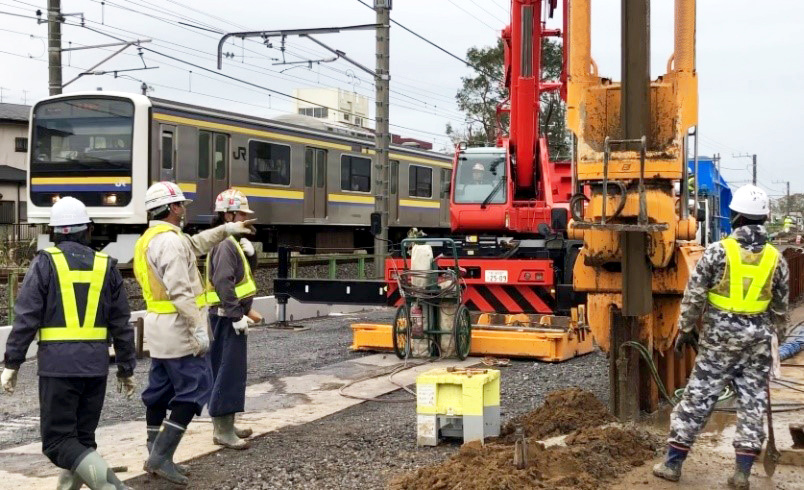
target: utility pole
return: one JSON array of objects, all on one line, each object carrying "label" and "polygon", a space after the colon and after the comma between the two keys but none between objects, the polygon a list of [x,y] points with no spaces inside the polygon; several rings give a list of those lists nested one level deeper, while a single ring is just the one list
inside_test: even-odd
[{"label": "utility pole", "polygon": [[61,0],[48,0],[47,5],[48,39],[48,60],[49,82],[49,95],[58,95],[62,93],[62,70],[61,27],[61,23],[62,19],[60,5]]},{"label": "utility pole", "polygon": [[389,41],[391,0],[374,0],[374,6],[376,13],[376,72],[375,80],[376,94],[375,116],[376,122],[375,133],[376,159],[375,167],[377,171],[378,179],[375,186],[375,212],[380,213],[381,219],[381,230],[374,240],[374,254],[375,278],[384,278],[384,269],[388,246],[389,190],[389,159],[390,137],[389,129],[390,47]]},{"label": "utility pole", "polygon": [[791,206],[790,187],[791,181],[773,181],[774,184],[782,184],[782,183],[786,184],[786,191],[785,212],[785,216],[789,216],[791,211]]},{"label": "utility pole", "polygon": [[752,157],[752,183],[755,187],[757,184],[757,154],[740,154],[736,155],[732,154],[734,158],[745,158]]}]

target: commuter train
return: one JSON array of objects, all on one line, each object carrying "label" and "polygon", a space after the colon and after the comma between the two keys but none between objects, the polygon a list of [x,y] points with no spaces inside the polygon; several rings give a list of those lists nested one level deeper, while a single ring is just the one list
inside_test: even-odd
[{"label": "commuter train", "polygon": [[[245,192],[259,222],[257,239],[267,251],[284,244],[315,250],[371,247],[369,225],[375,202],[375,186],[380,185],[372,134],[362,130],[348,130],[303,116],[266,119],[133,94],[105,92],[88,92],[50,97],[34,105],[31,115],[28,178],[28,216],[31,223],[47,223],[51,205],[66,194],[83,200],[95,225],[95,237],[106,252],[127,263],[131,258],[135,241],[148,224],[143,200],[147,187],[155,181],[175,181],[193,202],[189,205],[186,226],[191,230],[210,226],[215,195],[231,186]],[[449,228],[449,185],[453,163],[450,155],[393,144],[390,151],[389,214],[389,239],[398,240],[412,227],[443,232]],[[40,247],[48,244],[49,236],[39,236]]]}]

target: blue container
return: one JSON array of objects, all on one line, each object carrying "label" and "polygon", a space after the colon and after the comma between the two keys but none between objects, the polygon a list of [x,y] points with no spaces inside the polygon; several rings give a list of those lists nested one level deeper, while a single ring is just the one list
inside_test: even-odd
[{"label": "blue container", "polygon": [[[722,235],[731,233],[730,213],[729,206],[732,197],[732,193],[727,183],[721,174],[718,173],[715,163],[711,157],[699,156],[698,161],[699,176],[698,181],[699,192],[701,196],[708,198],[719,198],[719,210],[717,213],[717,224]],[[688,164],[689,166],[689,175],[693,176],[695,172],[695,162],[691,160]]]}]

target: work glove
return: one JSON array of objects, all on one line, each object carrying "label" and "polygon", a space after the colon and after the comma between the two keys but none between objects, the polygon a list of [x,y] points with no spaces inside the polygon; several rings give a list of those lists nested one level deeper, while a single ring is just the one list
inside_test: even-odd
[{"label": "work glove", "polygon": [[250,324],[261,324],[264,320],[264,319],[260,313],[252,308],[249,311],[246,315],[246,317],[250,320]]},{"label": "work glove", "polygon": [[675,351],[677,355],[681,356],[684,352],[684,347],[688,345],[693,348],[696,353],[698,352],[698,347],[699,335],[694,329],[688,332],[680,331],[676,339],[675,344]]},{"label": "work glove", "polygon": [[781,378],[781,363],[779,351],[779,344],[777,334],[773,332],[771,340],[771,346],[772,362],[770,374],[772,379],[777,379]]},{"label": "work glove", "polygon": [[239,241],[240,246],[246,256],[252,256],[256,253],[253,244],[247,238],[243,237]]},{"label": "work glove", "polygon": [[192,333],[191,340],[193,344],[193,354],[198,357],[205,355],[208,351],[210,346],[210,340],[207,331],[207,327],[205,319],[198,319]]},{"label": "work glove", "polygon": [[247,316],[243,316],[240,320],[234,321],[232,325],[237,335],[243,334],[247,335],[248,333],[249,320]]},{"label": "work glove", "polygon": [[251,219],[249,220],[245,220],[241,222],[229,222],[224,225],[227,234],[232,235],[254,234],[257,231],[254,227],[254,223],[256,223],[257,219]]},{"label": "work glove", "polygon": [[132,375],[123,377],[118,375],[117,380],[117,385],[118,393],[121,393],[128,400],[132,399],[132,398],[135,393],[136,389],[136,385],[133,374]]},{"label": "work glove", "polygon": [[17,383],[18,371],[17,369],[4,368],[0,377],[0,383],[5,391],[10,394],[13,394]]}]

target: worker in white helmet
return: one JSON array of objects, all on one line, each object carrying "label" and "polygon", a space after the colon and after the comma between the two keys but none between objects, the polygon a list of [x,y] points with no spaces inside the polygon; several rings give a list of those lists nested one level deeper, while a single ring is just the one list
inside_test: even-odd
[{"label": "worker in white helmet", "polygon": [[14,322],[6,346],[2,376],[2,389],[12,394],[16,386],[18,371],[35,336],[39,336],[37,357],[39,380],[40,424],[43,453],[57,466],[63,469],[58,482],[58,489],[75,489],[85,484],[92,489],[127,489],[96,451],[95,433],[104,401],[109,365],[109,338],[114,345],[117,367],[118,390],[130,399],[136,390],[133,375],[136,362],[133,329],[129,323],[130,313],[122,278],[115,260],[90,248],[91,223],[83,203],[72,197],[64,197],[52,205],[50,220],[55,245],[39,252],[28,269],[14,307]]},{"label": "worker in white helmet", "polygon": [[[136,243],[134,258],[135,275],[142,289],[147,311],[144,320],[145,338],[152,358],[147,389],[141,395],[146,408],[149,456],[144,469],[179,485],[187,485],[186,469],[173,463],[173,455],[189,423],[195,415],[200,415],[202,408],[209,400],[212,384],[212,374],[206,354],[209,348],[209,334],[202,278],[197,266],[197,257],[206,254],[217,244],[229,236],[253,233],[252,221],[229,223],[189,236],[182,233],[181,227],[185,219],[187,200],[177,185],[171,182],[158,182],[146,191],[145,206],[151,217],[148,228]],[[165,421],[169,409],[170,417]]]},{"label": "worker in white helmet", "polygon": [[654,467],[654,476],[677,482],[681,475],[681,466],[698,434],[708,419],[716,402],[726,386],[733,384],[738,404],[737,429],[733,442],[736,455],[735,473],[727,480],[732,488],[748,489],[751,468],[762,447],[765,435],[763,422],[768,403],[768,388],[775,341],[784,337],[787,322],[789,269],[777,249],[769,243],[764,224],[769,214],[769,199],[764,191],[752,185],[746,185],[736,191],[730,204],[734,231],[730,237],[709,245],[691,275],[682,301],[676,350],[681,353],[686,346],[698,347],[697,323],[702,317],[704,326],[696,363],[681,400],[672,412],[666,461]]},{"label": "worker in white helmet", "polygon": [[[246,237],[230,237],[214,247],[207,257],[206,270],[207,303],[210,307],[209,316],[214,339],[211,345],[210,356],[214,381],[208,410],[213,422],[213,443],[235,449],[246,449],[249,443],[244,439],[251,435],[251,429],[239,429],[234,425],[236,413],[244,412],[247,369],[247,337],[249,325],[259,318],[259,314],[252,310],[252,304],[257,288],[251,271],[256,265],[256,254],[252,243]],[[228,189],[218,195],[215,204],[216,224],[245,221],[255,213],[249,207],[247,197],[238,189]]]}]

